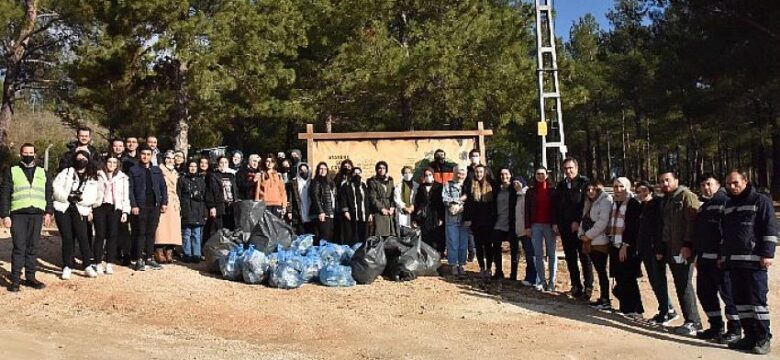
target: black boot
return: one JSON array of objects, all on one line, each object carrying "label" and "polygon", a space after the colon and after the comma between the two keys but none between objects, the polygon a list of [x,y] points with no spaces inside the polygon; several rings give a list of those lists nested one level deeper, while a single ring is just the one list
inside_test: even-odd
[{"label": "black boot", "polygon": [[757,341],[753,323],[754,319],[743,319],[741,325],[745,325],[742,327],[745,337],[739,340],[729,343],[727,348],[732,349],[746,351],[752,351],[756,345]]},{"label": "black boot", "polygon": [[724,334],[724,326],[722,319],[718,318],[710,318],[710,328],[706,330],[697,332],[696,337],[703,340],[710,340],[714,339],[719,338]]},{"label": "black boot", "polygon": [[517,281],[517,277],[518,263],[517,261],[512,261],[511,264],[510,280],[515,281]]},{"label": "black boot", "polygon": [[738,320],[732,320],[727,322],[727,332],[717,339],[719,343],[724,344],[728,344],[740,340],[742,337],[742,330],[741,325]]}]

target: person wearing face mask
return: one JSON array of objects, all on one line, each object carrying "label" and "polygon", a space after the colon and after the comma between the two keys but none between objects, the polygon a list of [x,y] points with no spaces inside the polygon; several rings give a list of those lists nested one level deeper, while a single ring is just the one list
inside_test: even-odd
[{"label": "person wearing face mask", "polygon": [[279,170],[279,174],[280,174],[285,184],[288,183],[291,178],[290,173],[291,167],[290,162],[288,159],[284,159],[282,160],[281,161],[281,165]]},{"label": "person wearing face mask", "polygon": [[334,242],[338,239],[333,238],[333,231],[334,225],[333,220],[336,208],[336,187],[333,181],[329,178],[328,167],[325,162],[320,162],[316,167],[316,172],[309,189],[310,194],[311,204],[309,212],[311,216],[315,218],[316,234],[315,243],[319,245],[319,241],[324,240]]},{"label": "person wearing face mask", "polygon": [[467,176],[466,183],[470,182],[474,178],[475,170],[477,166],[481,165],[485,168],[486,172],[491,179],[493,178],[493,174],[490,168],[487,167],[487,166],[481,157],[479,149],[472,149],[469,153],[469,164],[467,167]]},{"label": "person wearing face mask", "polygon": [[412,219],[411,215],[414,210],[414,205],[413,203],[418,190],[419,184],[413,181],[413,169],[408,166],[404,166],[401,171],[402,177],[402,181],[397,184],[394,189],[394,201],[397,209],[399,226],[408,228],[412,228]]},{"label": "person wearing face mask", "polygon": [[375,167],[376,175],[368,180],[368,195],[370,208],[369,213],[373,215],[373,223],[374,235],[381,236],[385,236],[398,235],[398,227],[396,221],[396,206],[393,198],[394,183],[392,177],[388,175],[388,164],[384,161],[379,161]]},{"label": "person wearing face mask", "polygon": [[255,200],[263,200],[266,205],[266,210],[280,219],[284,219],[284,212],[287,208],[288,204],[287,196],[284,182],[281,175],[277,169],[277,160],[272,154],[268,154],[264,159],[261,175],[255,193]]},{"label": "person wearing face mask", "polygon": [[[709,329],[697,333],[697,338],[707,340],[714,340],[720,343],[730,343],[739,340],[742,335],[741,326],[739,322],[739,314],[735,306],[731,292],[731,280],[728,272],[718,267],[717,262],[720,252],[722,237],[721,221],[728,196],[725,188],[721,188],[719,180],[713,173],[704,173],[698,181],[701,192],[700,200],[702,204],[699,208],[696,220],[697,256],[696,265],[697,269],[696,286],[698,298],[708,318],[710,325]],[[723,299],[728,326],[727,333],[723,321],[720,303]]]},{"label": "person wearing face mask", "polygon": [[612,309],[610,297],[610,282],[607,270],[610,252],[609,245],[609,240],[606,233],[610,218],[613,201],[611,196],[604,191],[602,183],[595,180],[589,180],[585,190],[586,197],[581,220],[578,230],[578,237],[583,243],[583,250],[591,259],[598,276],[599,291],[600,295],[598,299],[588,304],[597,310],[608,311]]},{"label": "person wearing face mask", "polygon": [[175,157],[173,151],[169,150],[164,153],[163,160],[163,166],[160,168],[167,188],[168,206],[168,211],[160,215],[160,220],[155,235],[155,252],[154,257],[157,262],[163,264],[173,262],[173,248],[182,245],[181,222],[180,212],[181,207],[177,191],[177,186],[179,175],[175,168]]},{"label": "person wearing face mask", "polygon": [[260,171],[259,167],[260,161],[260,156],[256,154],[251,154],[248,158],[247,164],[236,173],[236,182],[238,189],[238,198],[241,200],[254,200],[255,196],[256,184],[260,179]]},{"label": "person wearing face mask", "polygon": [[206,181],[202,174],[198,174],[198,165],[197,161],[188,161],[186,173],[181,176],[177,184],[177,191],[181,206],[182,238],[182,260],[187,263],[199,263],[201,259],[201,250],[204,224],[206,224],[208,213],[205,202],[206,186]]},{"label": "person wearing face mask", "polygon": [[446,184],[453,179],[454,175],[452,166],[446,162],[446,153],[441,149],[437,149],[434,153],[434,161],[430,165],[431,169],[433,169],[434,181],[442,185]]},{"label": "person wearing face mask", "polygon": [[349,183],[343,185],[339,191],[339,201],[340,207],[339,211],[343,214],[345,225],[343,228],[342,238],[343,244],[352,246],[357,243],[365,242],[368,236],[368,225],[372,218],[368,213],[369,205],[367,196],[368,192],[367,186],[362,180],[362,169],[358,167],[352,168],[352,175]]},{"label": "person wearing face mask", "polygon": [[224,228],[231,230],[235,229],[233,213],[233,205],[238,199],[235,175],[230,172],[229,165],[229,161],[226,157],[222,156],[217,159],[217,168],[207,178],[207,191],[205,200],[209,211],[209,217],[213,223],[213,228],[217,231]]},{"label": "person wearing face mask", "polygon": [[97,276],[94,257],[88,235],[88,222],[92,215],[93,206],[100,200],[100,182],[98,177],[96,164],[90,161],[90,154],[85,150],[80,150],[75,153],[72,162],[73,166],[62,170],[57,176],[52,184],[54,201],[55,217],[62,241],[62,247],[63,267],[61,277],[64,281],[70,279],[74,268],[74,254],[75,242],[78,241],[86,276],[93,278]]},{"label": "person wearing face mask", "polygon": [[302,162],[302,152],[298,149],[292,149],[290,152],[290,165],[291,165],[289,177],[290,179],[294,179],[297,175],[298,170],[299,166]]},{"label": "person wearing face mask", "polygon": [[609,224],[607,231],[610,242],[610,275],[615,278],[615,285],[612,291],[620,303],[619,311],[627,318],[633,320],[643,320],[644,309],[637,280],[641,275],[641,261],[637,249],[637,233],[639,229],[639,220],[641,213],[641,203],[636,199],[631,191],[631,183],[626,177],[618,177],[613,183],[614,192]]},{"label": "person wearing face mask", "polygon": [[[349,159],[343,159],[340,164],[338,173],[333,178],[333,180],[336,191],[349,182],[354,166],[353,162]],[[342,233],[349,231],[348,229],[343,229],[349,225],[345,223],[342,212],[337,211],[333,220],[334,224],[334,238],[338,239],[342,238]],[[341,206],[338,203],[338,196],[334,205],[337,210]]]},{"label": "person wearing face mask", "polygon": [[243,153],[239,150],[237,150],[232,153],[230,164],[230,168],[235,171],[236,174],[242,167],[243,159]]},{"label": "person wearing face mask", "polygon": [[[42,225],[51,226],[54,209],[52,200],[53,196],[52,184],[44,169],[36,165],[35,156],[35,147],[29,143],[25,143],[20,148],[21,161],[18,165],[7,168],[0,184],[0,215],[3,221],[3,226],[10,229],[11,233],[13,246],[11,258],[11,269],[9,291],[18,292],[22,284],[35,289],[42,289],[46,286],[36,278],[37,262],[36,250],[41,231]],[[25,281],[21,280],[22,268],[25,272]]]},{"label": "person wearing face mask", "polygon": [[286,216],[288,221],[295,230],[296,234],[315,234],[315,228],[314,218],[308,213],[311,205],[309,190],[311,182],[309,165],[301,162],[298,166],[297,174],[286,186],[287,196],[289,200],[288,209]]},{"label": "person wearing face mask", "polygon": [[444,217],[444,207],[442,197],[442,185],[436,182],[434,176],[434,171],[431,167],[424,169],[422,181],[415,197],[413,219],[414,225],[420,228],[422,241],[428,244],[443,255],[445,251],[445,245],[443,233]]}]

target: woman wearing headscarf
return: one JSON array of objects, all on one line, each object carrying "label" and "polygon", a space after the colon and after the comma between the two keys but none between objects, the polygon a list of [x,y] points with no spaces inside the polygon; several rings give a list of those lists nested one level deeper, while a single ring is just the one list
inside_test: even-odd
[{"label": "woman wearing headscarf", "polygon": [[368,185],[370,212],[373,216],[374,224],[374,231],[376,236],[384,236],[397,235],[397,225],[395,221],[396,214],[396,210],[393,193],[394,186],[393,179],[388,174],[388,164],[384,161],[379,161],[375,167],[376,175],[368,181]]},{"label": "woman wearing headscarf", "polygon": [[394,199],[397,210],[399,227],[412,228],[412,214],[414,211],[414,200],[418,190],[419,184],[413,180],[413,169],[408,166],[404,166],[401,171],[402,180],[394,187]]},{"label": "woman wearing headscarf", "polygon": [[600,297],[589,305],[597,309],[606,311],[611,309],[610,292],[610,286],[607,268],[610,250],[610,243],[606,232],[609,224],[612,205],[612,197],[604,191],[601,182],[591,180],[586,187],[586,198],[583,210],[583,215],[578,232],[578,236],[583,242],[583,249],[590,256],[598,276]]},{"label": "woman wearing headscarf", "polygon": [[372,217],[368,212],[369,207],[367,186],[362,180],[362,169],[358,167],[352,168],[352,175],[349,183],[344,184],[339,191],[338,202],[341,208],[339,210],[343,216],[344,225],[342,235],[342,243],[351,246],[360,242],[365,242],[368,236],[368,224]]},{"label": "woman wearing headscarf", "polygon": [[421,230],[421,240],[440,252],[439,253],[443,255],[445,251],[445,247],[443,235],[444,215],[444,207],[442,197],[442,185],[434,180],[434,169],[429,167],[424,170],[422,180],[414,200],[414,222]]},{"label": "woman wearing headscarf", "polygon": [[175,155],[173,151],[169,150],[164,153],[164,164],[160,167],[167,187],[168,205],[168,210],[160,215],[159,225],[158,225],[155,236],[155,260],[159,263],[171,263],[173,260],[173,251],[175,246],[181,246],[182,242],[181,223],[181,217],[180,213],[181,207],[177,191],[177,186],[179,174],[175,168]]},{"label": "woman wearing headscarf", "polygon": [[609,225],[607,231],[611,240],[610,261],[610,275],[615,278],[616,284],[612,292],[620,302],[620,312],[630,319],[641,320],[644,311],[637,279],[641,274],[641,261],[637,249],[637,243],[639,220],[642,210],[642,205],[631,192],[631,183],[626,177],[619,177],[613,183],[614,192]]}]

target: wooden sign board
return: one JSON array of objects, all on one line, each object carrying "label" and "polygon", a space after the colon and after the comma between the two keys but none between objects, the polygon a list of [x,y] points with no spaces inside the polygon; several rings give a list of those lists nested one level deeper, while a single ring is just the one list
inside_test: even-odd
[{"label": "wooden sign board", "polygon": [[344,159],[351,159],[355,166],[363,169],[364,177],[373,176],[375,164],[380,160],[387,161],[389,168],[389,174],[395,179],[399,179],[402,166],[410,166],[416,169],[415,173],[419,175],[423,168],[433,160],[434,150],[441,149],[446,152],[448,162],[466,166],[468,162],[468,153],[475,148],[480,150],[481,158],[485,160],[485,142],[484,137],[492,135],[492,130],[483,130],[483,125],[480,121],[478,131],[428,131],[337,133],[314,133],[312,124],[308,124],[306,133],[299,134],[299,139],[307,139],[307,160],[312,168],[320,162],[326,162],[334,173]]}]

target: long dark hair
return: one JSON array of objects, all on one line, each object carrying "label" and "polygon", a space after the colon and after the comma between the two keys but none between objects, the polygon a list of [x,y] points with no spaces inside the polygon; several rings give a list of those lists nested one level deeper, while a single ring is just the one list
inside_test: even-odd
[{"label": "long dark hair", "polygon": [[323,166],[327,169],[329,169],[327,163],[325,162],[319,162],[315,168],[315,170],[314,174],[313,181],[327,184],[333,186],[334,184],[333,180],[331,180],[327,173],[325,176],[320,175],[319,172],[320,167]]},{"label": "long dark hair", "polygon": [[74,164],[77,160],[78,155],[84,156],[87,160],[87,165],[85,169],[85,174],[87,179],[98,180],[98,165],[91,157],[89,151],[83,150],[79,150],[74,153],[72,160]]}]

